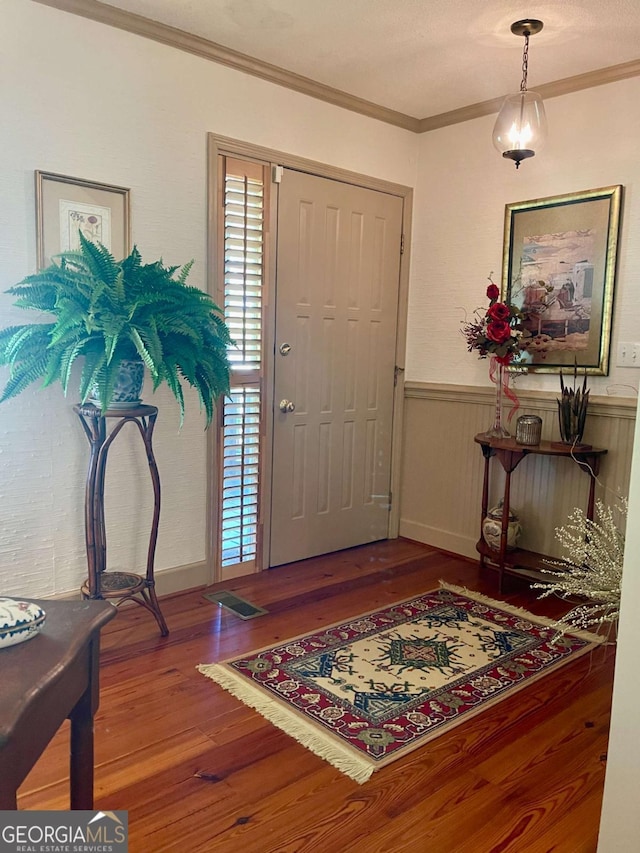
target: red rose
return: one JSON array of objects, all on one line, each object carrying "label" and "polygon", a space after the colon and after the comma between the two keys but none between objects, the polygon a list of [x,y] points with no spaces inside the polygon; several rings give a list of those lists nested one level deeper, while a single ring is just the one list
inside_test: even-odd
[{"label": "red rose", "polygon": [[499,288],[492,282],[487,288],[486,295],[490,300],[494,300],[498,298],[500,294]]},{"label": "red rose", "polygon": [[488,339],[498,344],[503,344],[511,337],[511,329],[508,323],[501,320],[495,320],[488,323],[487,328],[486,335]]},{"label": "red rose", "polygon": [[511,313],[509,307],[503,303],[498,302],[489,307],[487,314],[490,319],[496,321],[507,321],[510,317]]}]

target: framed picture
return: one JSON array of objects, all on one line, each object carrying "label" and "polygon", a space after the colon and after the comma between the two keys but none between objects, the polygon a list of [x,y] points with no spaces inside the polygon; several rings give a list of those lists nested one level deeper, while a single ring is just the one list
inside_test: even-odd
[{"label": "framed picture", "polygon": [[60,252],[77,250],[80,244],[79,231],[90,241],[102,243],[118,261],[130,253],[130,189],[81,179],[58,174],[35,171],[38,268],[42,269],[51,263],[51,258]]},{"label": "framed picture", "polygon": [[575,364],[593,374],[607,375],[608,369],[622,186],[615,186],[505,205],[502,299],[520,308],[524,316],[526,351],[516,367],[541,372],[558,372]]}]

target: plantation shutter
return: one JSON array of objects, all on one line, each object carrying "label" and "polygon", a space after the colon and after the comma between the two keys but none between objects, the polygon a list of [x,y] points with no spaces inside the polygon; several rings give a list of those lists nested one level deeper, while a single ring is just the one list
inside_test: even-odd
[{"label": "plantation shutter", "polygon": [[251,571],[247,563],[255,564],[259,538],[259,501],[262,403],[262,375],[265,188],[263,166],[223,156],[223,193],[224,312],[234,344],[228,352],[231,366],[231,398],[224,401],[222,419],[220,555],[221,566],[228,569],[243,564],[244,570]]}]

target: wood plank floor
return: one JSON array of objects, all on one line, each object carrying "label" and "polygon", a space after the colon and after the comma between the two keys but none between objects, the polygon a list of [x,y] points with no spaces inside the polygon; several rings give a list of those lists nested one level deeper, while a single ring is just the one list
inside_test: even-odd
[{"label": "wood plank floor", "polygon": [[[364,785],[356,784],[197,672],[196,665],[224,659],[435,588],[441,578],[545,615],[558,616],[567,606],[555,599],[541,601],[518,580],[508,583],[504,596],[498,596],[494,573],[481,574],[475,564],[401,538],[358,548],[225,583],[223,587],[269,610],[267,615],[246,622],[204,599],[203,588],[165,598],[161,605],[172,633],[162,640],[151,615],[135,605],[124,608],[102,633],[101,706],[96,721],[96,808],[129,811],[130,853],[205,851],[220,853],[456,853],[594,853],[596,844],[605,768],[614,654],[611,646],[586,655],[377,773]],[[25,809],[68,809],[67,771],[69,739],[68,724],[60,730],[20,789],[19,807]]]}]

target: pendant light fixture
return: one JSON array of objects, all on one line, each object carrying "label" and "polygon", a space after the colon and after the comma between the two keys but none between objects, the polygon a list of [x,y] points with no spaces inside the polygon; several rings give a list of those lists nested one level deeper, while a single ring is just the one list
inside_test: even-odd
[{"label": "pendant light fixture", "polygon": [[525,38],[522,66],[522,79],[519,93],[507,96],[500,110],[493,131],[493,143],[503,157],[513,160],[518,169],[522,160],[533,157],[541,147],[546,137],[546,119],[544,105],[541,96],[534,92],[527,91],[529,37],[538,33],[543,29],[543,21],[532,19],[516,21],[510,28],[512,33]]}]

